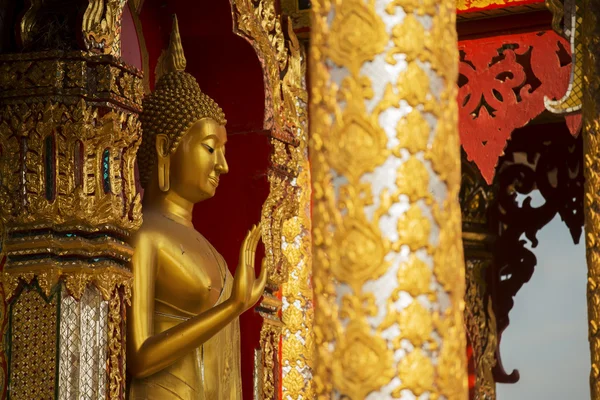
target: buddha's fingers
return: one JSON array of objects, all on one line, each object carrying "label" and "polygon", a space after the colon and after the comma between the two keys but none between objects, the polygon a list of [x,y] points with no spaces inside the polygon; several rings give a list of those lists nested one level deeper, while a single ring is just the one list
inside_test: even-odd
[{"label": "buddha's fingers", "polygon": [[242,264],[245,263],[247,250],[248,241],[252,231],[250,230],[246,235],[242,244],[240,248],[240,251],[238,263]]},{"label": "buddha's fingers", "polygon": [[256,225],[253,225],[249,232],[248,231],[247,240],[244,247],[244,257],[243,261],[246,266],[250,265],[252,256],[252,249],[254,245],[254,238],[256,230]]},{"label": "buddha's fingers", "polygon": [[247,244],[246,248],[244,264],[247,266],[251,265],[252,250],[254,239],[256,227],[254,224],[249,234],[248,244]]},{"label": "buddha's fingers", "polygon": [[260,236],[260,225],[257,226],[255,225],[252,232],[251,237],[251,242],[249,248],[248,261],[247,265],[251,267],[254,271],[255,259],[256,250]]}]

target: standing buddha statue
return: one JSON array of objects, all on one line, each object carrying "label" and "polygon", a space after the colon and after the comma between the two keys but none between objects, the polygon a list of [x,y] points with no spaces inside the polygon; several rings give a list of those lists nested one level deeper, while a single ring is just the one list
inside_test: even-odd
[{"label": "standing buddha statue", "polygon": [[229,172],[225,156],[226,131],[224,114],[217,104],[201,91],[194,77],[184,71],[186,63],[175,17],[169,48],[160,56],[156,72],[157,82],[155,91],[144,99],[142,117],[143,142],[139,152],[140,176],[144,189],[143,224],[132,240],[135,251],[132,261],[134,279],[132,303],[128,311],[127,370],[131,377],[129,399],[233,400],[242,399],[239,338],[239,315],[254,305],[263,293],[266,281],[266,270],[264,263],[259,278],[255,278],[254,265],[256,247],[260,237],[260,229],[255,226],[247,235],[242,245],[235,276],[231,275],[223,258],[203,236],[194,229],[191,219],[194,204],[214,196],[221,175]]}]

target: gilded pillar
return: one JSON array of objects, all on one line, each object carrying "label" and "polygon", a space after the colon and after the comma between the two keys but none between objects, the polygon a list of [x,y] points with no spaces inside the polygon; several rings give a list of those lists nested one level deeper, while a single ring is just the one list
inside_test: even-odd
[{"label": "gilded pillar", "polygon": [[493,260],[493,245],[496,239],[491,219],[497,188],[486,183],[477,166],[467,160],[463,152],[462,163],[462,178],[460,196],[462,211],[462,235],[464,248],[466,281],[465,306],[465,323],[468,342],[472,354],[471,359],[473,364],[475,377],[475,384],[471,398],[475,400],[496,400],[496,386],[492,371],[496,363],[497,335],[497,330],[492,300],[487,289],[486,274],[492,266]]},{"label": "gilded pillar", "polygon": [[583,122],[585,193],[584,207],[586,240],[586,252],[588,268],[588,281],[587,290],[588,302],[589,336],[591,359],[590,387],[592,400],[600,400],[600,107],[600,25],[600,5],[597,0],[586,0],[584,4],[583,21],[583,70]]},{"label": "gilded pillar", "polygon": [[408,0],[342,0],[333,2],[321,0],[312,2],[313,12],[310,69],[311,76],[310,143],[313,190],[313,281],[315,297],[314,331],[316,352],[314,382],[317,398],[412,398],[428,393],[430,398],[467,399],[464,321],[464,263],[461,236],[461,213],[458,198],[460,187],[460,156],[457,126],[456,82],[458,57],[455,24],[455,2],[447,0],[416,2]]},{"label": "gilded pillar", "polygon": [[[10,399],[125,399],[125,304],[129,299],[131,274],[128,264],[133,253],[126,237],[141,224],[141,206],[135,183],[134,162],[141,135],[138,119],[143,93],[141,72],[120,60],[120,23],[124,0],[107,2],[99,1],[65,3],[30,1],[17,22],[17,44],[14,54],[0,54],[0,216],[3,230],[2,245],[3,258],[2,285],[5,308],[3,315],[3,352],[6,362],[3,390],[9,389]],[[59,22],[55,15],[65,16]]]},{"label": "gilded pillar", "polygon": [[312,316],[313,310],[311,272],[310,170],[308,156],[306,65],[305,51],[297,38],[289,21],[287,27],[278,13],[275,0],[231,0],[234,19],[234,31],[252,44],[263,67],[265,90],[265,111],[263,128],[270,133],[272,146],[271,165],[268,175],[270,190],[262,210],[261,226],[269,273],[265,295],[256,309],[264,320],[261,330],[260,349],[255,349],[254,370],[254,396],[256,400],[277,399],[280,395],[288,399],[313,399],[312,376]]},{"label": "gilded pillar", "polygon": [[310,208],[311,190],[310,167],[308,156],[307,95],[304,77],[306,73],[306,59],[301,44],[294,40],[290,44],[290,64],[294,65],[295,75],[298,79],[297,85],[295,111],[297,118],[297,135],[300,144],[293,150],[298,168],[298,175],[294,183],[298,198],[296,215],[285,222],[283,226],[283,252],[288,264],[288,279],[282,286],[282,319],[284,323],[282,334],[282,393],[284,399],[314,399],[312,383],[313,339],[312,325],[314,306],[313,301],[312,278],[311,227]]}]

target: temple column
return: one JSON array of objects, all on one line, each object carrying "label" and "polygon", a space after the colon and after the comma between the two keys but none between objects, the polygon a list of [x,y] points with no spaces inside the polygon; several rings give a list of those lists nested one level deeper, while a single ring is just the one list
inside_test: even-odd
[{"label": "temple column", "polygon": [[314,330],[316,353],[314,373],[314,387],[317,398],[413,398],[428,392],[430,398],[467,399],[467,389],[463,314],[464,302],[464,263],[461,236],[461,213],[458,198],[460,187],[460,156],[457,126],[456,86],[458,57],[455,24],[455,2],[446,0],[416,2],[408,0],[342,0],[334,2],[321,0],[312,2],[313,14],[310,58],[310,155],[312,171],[313,279],[315,298]]},{"label": "temple column", "polygon": [[577,15],[578,19],[583,18],[583,41],[582,46],[579,50],[583,52],[583,124],[585,192],[584,209],[585,218],[586,250],[588,269],[588,283],[587,287],[590,349],[591,353],[591,372],[590,377],[591,399],[596,400],[600,399],[600,24],[600,3],[596,0],[584,0],[583,13]]},{"label": "temple column", "polygon": [[462,163],[462,178],[460,196],[462,211],[462,235],[464,248],[466,281],[465,306],[465,323],[468,343],[471,356],[469,360],[469,370],[473,369],[475,381],[470,398],[477,400],[496,400],[496,385],[492,371],[496,363],[496,353],[498,342],[496,323],[490,292],[487,288],[486,275],[493,262],[493,245],[497,237],[491,226],[490,219],[495,202],[497,187],[488,185],[485,181],[476,165],[468,161],[463,152]]},{"label": "temple column", "polygon": [[10,399],[125,399],[125,305],[130,296],[131,278],[129,262],[134,250],[127,244],[127,236],[141,224],[141,206],[135,183],[134,162],[141,137],[138,119],[143,93],[141,72],[120,60],[120,26],[124,0],[114,1],[32,2],[16,14],[23,16],[15,22],[17,38],[12,54],[0,54],[0,214],[2,225],[2,292],[4,309],[2,315],[2,399],[10,389]]}]

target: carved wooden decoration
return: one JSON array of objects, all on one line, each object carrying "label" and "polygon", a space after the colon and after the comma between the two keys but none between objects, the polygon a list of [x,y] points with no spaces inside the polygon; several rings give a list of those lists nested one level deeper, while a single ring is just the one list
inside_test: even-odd
[{"label": "carved wooden decoration", "polygon": [[[537,233],[558,214],[569,229],[574,242],[578,243],[582,233],[584,219],[583,212],[583,191],[582,138],[570,135],[566,127],[560,124],[532,125],[515,133],[506,151],[506,155],[501,159],[497,178],[499,187],[497,215],[500,225],[500,235],[496,243],[495,256],[492,273],[488,275],[488,288],[491,292],[497,324],[499,345],[503,332],[509,325],[509,313],[514,305],[514,298],[523,285],[531,279],[537,264],[537,260],[533,252],[525,246],[525,236],[534,248],[538,245]],[[514,383],[519,380],[518,370],[509,374],[505,372],[498,349],[494,377],[497,383]],[[539,206],[533,206],[531,194],[537,189],[545,202]],[[517,199],[518,194],[526,197],[521,201]]]},{"label": "carved wooden decoration", "polygon": [[524,126],[545,110],[544,97],[558,98],[563,95],[568,85],[571,59],[568,50],[568,42],[553,31],[549,30],[540,32],[531,32],[498,37],[468,40],[459,43],[460,58],[459,75],[459,119],[461,142],[469,160],[476,163],[486,181],[491,184],[499,157],[503,154],[508,140],[513,130]]}]

